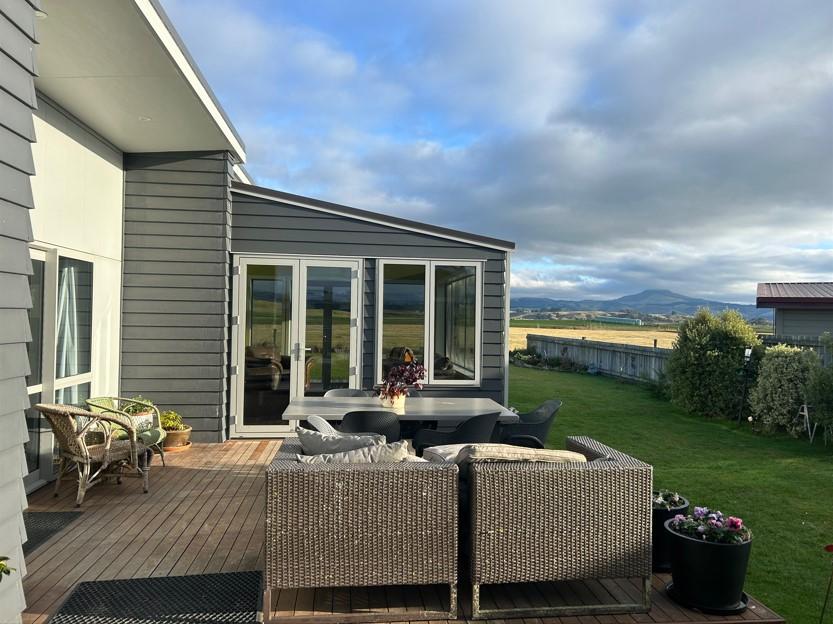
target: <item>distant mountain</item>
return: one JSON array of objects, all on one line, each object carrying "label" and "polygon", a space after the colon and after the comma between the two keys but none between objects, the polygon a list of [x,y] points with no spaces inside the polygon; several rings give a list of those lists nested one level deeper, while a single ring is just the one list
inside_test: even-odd
[{"label": "distant mountain", "polygon": [[730,303],[690,297],[667,290],[649,289],[639,293],[610,300],[561,300],[537,297],[518,297],[511,300],[512,309],[524,308],[535,309],[558,309],[564,311],[639,312],[645,314],[671,314],[672,312],[683,315],[693,315],[700,308],[710,308],[714,313],[727,309],[736,309],[746,318],[771,318],[771,310],[758,308],[754,305]]}]

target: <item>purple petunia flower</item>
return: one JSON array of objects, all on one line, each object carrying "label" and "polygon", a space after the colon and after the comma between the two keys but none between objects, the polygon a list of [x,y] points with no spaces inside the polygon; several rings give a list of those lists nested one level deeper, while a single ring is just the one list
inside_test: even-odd
[{"label": "purple petunia flower", "polygon": [[706,516],[709,512],[708,508],[704,507],[697,507],[695,506],[693,514],[694,518],[701,519]]},{"label": "purple petunia flower", "polygon": [[685,521],[686,520],[686,516],[682,514],[676,514],[674,517],[673,522],[674,524],[678,524]]}]

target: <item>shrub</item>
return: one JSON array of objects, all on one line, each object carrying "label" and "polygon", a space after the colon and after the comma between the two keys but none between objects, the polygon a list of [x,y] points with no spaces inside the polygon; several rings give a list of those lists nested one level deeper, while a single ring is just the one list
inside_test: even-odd
[{"label": "shrub", "polygon": [[760,355],[760,342],[754,329],[738,312],[731,310],[715,315],[702,308],[695,316],[682,322],[668,364],[668,373],[673,401],[688,411],[701,416],[734,418],[743,407],[743,378],[744,352],[747,347],[753,347],[753,359],[749,367],[749,384],[754,380],[756,363]]},{"label": "shrub", "polygon": [[792,435],[797,437],[801,433],[804,426],[803,419],[798,416],[798,411],[805,400],[808,381],[813,370],[818,367],[818,358],[814,352],[796,347],[780,344],[767,349],[760,365],[756,383],[750,394],[749,399],[752,415],[757,425],[765,431],[770,432],[783,428]]},{"label": "shrub", "polygon": [[541,356],[533,349],[518,349],[510,352],[510,359],[514,362],[525,364],[531,366],[539,366],[542,362]]},{"label": "shrub", "polygon": [[[825,445],[833,440],[833,362],[829,362],[826,366],[815,366],[810,374],[807,385],[807,401],[811,408],[811,417],[822,429]],[[833,339],[829,334],[825,334],[821,339],[828,353],[833,352]]]},{"label": "shrub", "polygon": [[160,424],[163,429],[167,431],[179,431],[187,429],[180,414],[174,411],[165,411],[160,413]]}]

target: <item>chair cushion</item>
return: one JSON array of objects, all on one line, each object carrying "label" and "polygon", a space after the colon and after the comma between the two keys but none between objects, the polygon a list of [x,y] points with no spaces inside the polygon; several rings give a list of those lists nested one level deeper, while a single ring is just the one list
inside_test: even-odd
[{"label": "chair cushion", "polygon": [[297,458],[300,462],[309,464],[326,463],[397,463],[409,460],[408,441],[399,441],[393,443],[369,446],[343,452],[313,455],[298,455]]},{"label": "chair cushion", "polygon": [[468,444],[446,445],[426,448],[423,452],[423,457],[430,461],[443,462],[453,462],[459,464],[478,462],[489,462],[514,461],[518,462],[583,463],[587,461],[585,456],[576,452],[557,449],[538,449],[502,444],[482,443],[484,444]]},{"label": "chair cushion", "polygon": [[149,447],[161,443],[166,437],[166,431],[160,427],[157,427],[138,433],[137,437],[144,445]]},{"label": "chair cushion", "polygon": [[296,433],[303,449],[304,455],[314,455],[344,452],[376,445],[383,445],[387,442],[384,435],[368,435],[364,436],[339,434],[335,435],[330,435],[319,432],[297,427]]}]

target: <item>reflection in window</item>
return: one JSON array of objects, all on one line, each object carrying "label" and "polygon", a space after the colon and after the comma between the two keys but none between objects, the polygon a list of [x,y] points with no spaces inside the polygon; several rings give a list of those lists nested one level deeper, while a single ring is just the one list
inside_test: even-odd
[{"label": "reflection in window", "polygon": [[305,396],[321,396],[329,389],[350,387],[350,336],[352,292],[352,270],[347,267],[310,266],[307,270],[305,344],[307,356],[313,360],[305,387]]},{"label": "reflection in window", "polygon": [[55,401],[57,404],[72,405],[79,407],[84,407],[86,399],[90,398],[91,383],[87,383],[81,384],[55,390]]},{"label": "reflection in window", "polygon": [[476,282],[476,269],[471,266],[456,267],[450,266],[436,266],[434,277],[434,378],[438,380],[471,380],[475,379],[476,357]]},{"label": "reflection in window", "polygon": [[425,349],[425,291],[426,269],[425,265],[384,264],[383,268],[382,353],[382,377],[386,376],[392,366],[415,359],[424,363]]},{"label": "reflection in window", "polygon": [[[41,414],[31,406],[25,412],[27,427],[29,434],[29,441],[24,444],[24,449],[28,473],[34,472],[39,466],[40,444]],[[30,404],[33,406],[41,402],[41,394],[37,393],[29,396]]]},{"label": "reflection in window", "polygon": [[43,260],[32,259],[33,274],[30,278],[30,290],[32,306],[28,311],[28,317],[32,338],[27,346],[30,369],[30,373],[25,380],[28,387],[41,384],[42,380],[43,327],[44,285],[45,264]]},{"label": "reflection in window", "polygon": [[92,282],[93,264],[66,257],[60,257],[58,265],[56,364],[55,375],[57,379],[90,372],[91,352],[92,306]]}]

